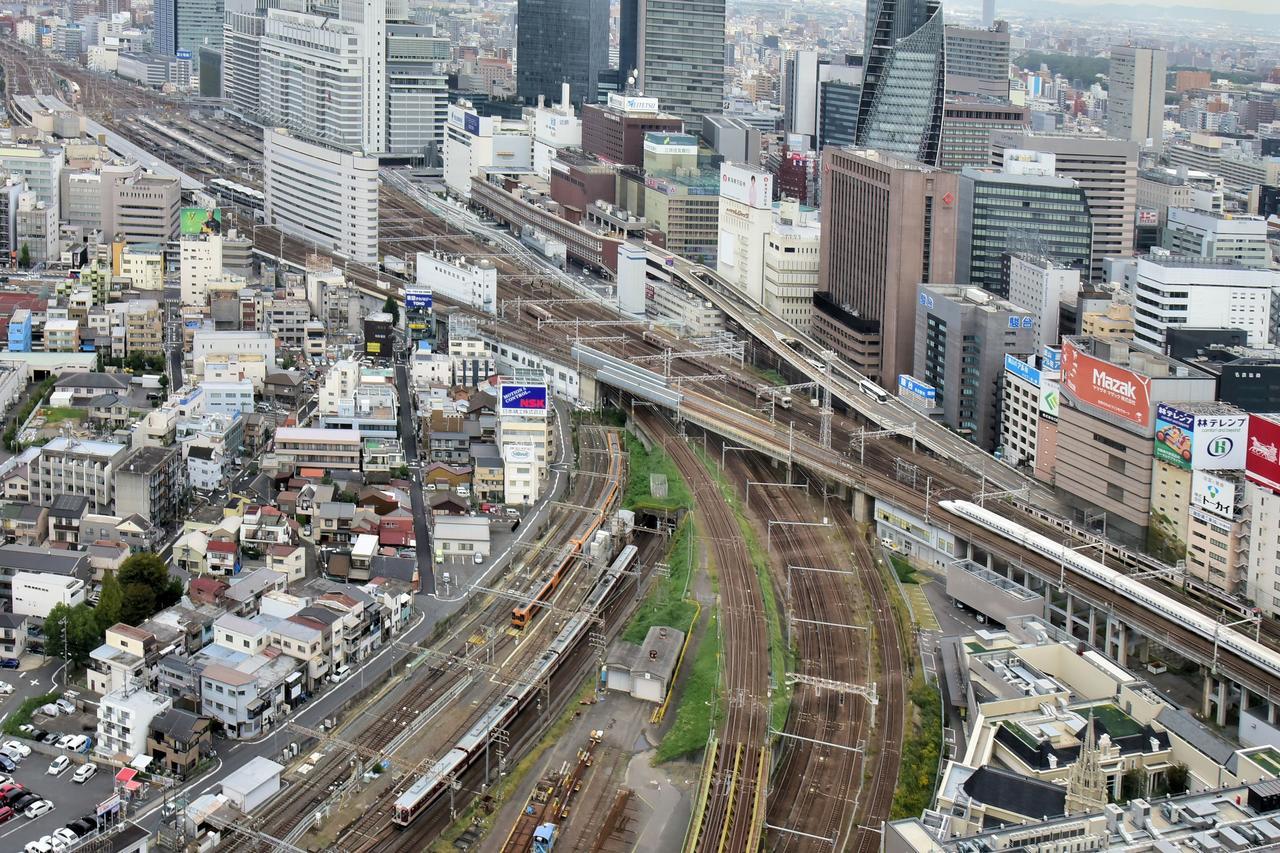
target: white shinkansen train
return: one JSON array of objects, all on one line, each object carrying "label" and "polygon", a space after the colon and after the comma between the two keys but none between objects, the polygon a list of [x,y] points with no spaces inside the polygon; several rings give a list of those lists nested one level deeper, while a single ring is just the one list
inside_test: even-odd
[{"label": "white shinkansen train", "polygon": [[1217,637],[1218,646],[1228,648],[1271,674],[1280,674],[1280,654],[1236,630],[1222,627],[1212,618],[1131,577],[1107,567],[1051,539],[971,502],[944,500],[937,504],[944,510],[981,526],[1057,562],[1064,563],[1070,570],[1105,586],[1173,622],[1184,626],[1212,642]]}]

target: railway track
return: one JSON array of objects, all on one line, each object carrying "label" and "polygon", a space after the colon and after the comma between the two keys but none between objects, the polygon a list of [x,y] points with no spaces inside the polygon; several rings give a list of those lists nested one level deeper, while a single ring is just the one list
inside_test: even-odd
[{"label": "railway track", "polygon": [[[257,829],[277,839],[292,831],[331,794],[336,783],[353,771],[348,760],[354,755],[393,755],[392,745],[405,738],[406,730],[417,724],[418,713],[454,696],[458,704],[453,713],[455,726],[469,717],[470,702],[457,697],[465,682],[481,681],[480,693],[487,695],[493,692],[486,679],[476,677],[467,661],[487,652],[496,659],[515,643],[504,629],[488,635],[481,645],[471,639],[486,635],[485,626],[495,624],[505,627],[510,621],[511,601],[499,597],[462,624],[439,646],[457,651],[434,654],[445,663],[428,668],[422,677],[414,677],[393,705],[366,723],[341,754],[332,752],[310,774],[287,788],[271,806],[268,818]],[[389,834],[390,805],[396,785],[364,811],[343,838],[353,843],[351,849],[369,849],[386,838]],[[538,561],[543,555],[554,557],[573,530],[568,522],[577,511],[558,507],[551,529],[556,532],[528,559]],[[581,477],[571,498],[586,505],[605,488],[601,477]],[[405,744],[420,756],[440,747],[425,730],[415,731]],[[249,851],[261,849],[262,843],[240,834],[218,848],[224,851]],[[580,430],[580,438],[589,450],[604,451],[603,430]],[[613,460],[604,452],[587,452],[583,464],[592,469],[610,466]],[[537,650],[510,659],[513,669],[529,659]],[[528,631],[531,636],[551,619],[542,619]],[[405,777],[412,782],[412,772]]]},{"label": "railway track", "polygon": [[637,409],[635,416],[650,436],[661,436],[666,449],[694,495],[701,539],[709,541],[720,584],[721,629],[723,636],[722,680],[725,706],[724,725],[708,759],[713,765],[707,801],[697,825],[691,827],[687,847],[701,851],[751,851],[760,846],[770,757],[767,745],[770,704],[768,635],[760,582],[732,509],[702,464],[667,421],[649,411]]}]

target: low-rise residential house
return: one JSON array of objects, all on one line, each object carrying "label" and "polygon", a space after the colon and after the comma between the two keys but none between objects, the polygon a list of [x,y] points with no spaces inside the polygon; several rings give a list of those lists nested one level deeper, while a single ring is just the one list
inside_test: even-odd
[{"label": "low-rise residential house", "polygon": [[298,494],[296,509],[296,514],[311,517],[322,504],[333,501],[337,491],[336,486],[331,483],[327,484],[302,480],[295,480],[290,483],[291,488],[296,482]]},{"label": "low-rise residential house", "polygon": [[290,544],[295,540],[294,531],[295,523],[276,507],[264,505],[249,505],[245,510],[240,530],[240,543],[243,548],[252,550],[261,554],[270,546],[276,544]]},{"label": "low-rise residential house", "polygon": [[265,568],[261,568],[243,572],[233,580],[225,595],[229,605],[229,610],[237,615],[247,617],[259,613],[262,596],[274,590],[284,590],[287,585],[287,578],[284,574]]},{"label": "low-rise residential house", "polygon": [[80,543],[80,525],[90,511],[90,501],[84,495],[60,494],[55,496],[49,506],[49,541],[68,543],[75,545]]},{"label": "low-rise residential house", "polygon": [[0,657],[17,659],[26,651],[28,620],[27,616],[20,614],[4,612],[0,612]]},{"label": "low-rise residential house", "polygon": [[231,586],[223,579],[207,576],[192,577],[188,584],[187,591],[187,596],[194,604],[222,607],[226,600],[226,592]]},{"label": "low-rise residential house", "polygon": [[204,575],[207,571],[207,550],[209,542],[209,536],[202,530],[188,530],[175,541],[172,551],[172,558],[176,567],[185,572],[192,575]]},{"label": "low-rise residential house", "polygon": [[412,513],[404,509],[399,508],[379,517],[378,538],[381,546],[398,548],[415,546],[415,528]]},{"label": "low-rise residential house", "polygon": [[87,551],[90,565],[92,569],[94,581],[101,582],[106,572],[117,572],[132,552],[128,545],[120,541],[111,539],[99,539],[89,545]]},{"label": "low-rise residential house", "polygon": [[91,651],[87,672],[88,687],[92,692],[103,694],[118,690],[124,690],[130,686],[147,680],[145,662],[141,656],[121,649],[115,646],[104,643]]},{"label": "low-rise residential house", "polygon": [[288,544],[274,544],[269,546],[263,556],[266,563],[267,568],[285,575],[291,585],[305,578],[307,562],[306,557],[306,550],[302,545]]},{"label": "low-rise residential house", "polygon": [[363,449],[363,470],[366,475],[372,475],[387,479],[398,469],[405,464],[405,456],[402,444],[398,438],[365,438]]},{"label": "low-rise residential house", "polygon": [[291,617],[277,621],[272,627],[270,642],[284,654],[297,660],[305,676],[305,690],[315,690],[332,670],[330,653],[325,648],[325,630],[309,620]]},{"label": "low-rise residential house", "polygon": [[481,502],[499,502],[503,501],[504,479],[504,464],[500,453],[494,444],[472,444],[472,479],[471,486],[473,498]]},{"label": "low-rise residential house", "polygon": [[331,501],[319,505],[314,512],[312,519],[313,534],[320,542],[330,544],[344,544],[351,540],[351,523],[356,511],[356,505],[352,503]]},{"label": "low-rise residential house", "polygon": [[240,552],[236,542],[222,539],[211,539],[206,543],[205,564],[205,570],[208,574],[222,576],[231,576],[239,573],[241,568]]},{"label": "low-rise residential house", "polygon": [[89,514],[85,516],[80,526],[81,545],[107,539],[116,540],[124,543],[134,552],[153,551],[157,550],[164,531],[137,513],[122,517],[110,515]]},{"label": "low-rise residential house", "polygon": [[87,582],[92,573],[86,553],[72,550],[43,548],[15,544],[0,546],[0,610],[6,609],[11,610],[14,596],[14,579],[20,573],[26,572],[71,577]]},{"label": "low-rise residential house", "polygon": [[187,447],[186,454],[187,477],[191,488],[198,491],[213,492],[226,485],[226,460],[220,448],[193,443]]},{"label": "low-rise residential house", "polygon": [[360,507],[373,510],[378,516],[382,516],[410,505],[409,496],[400,488],[388,485],[371,485],[364,488],[359,492],[356,503]]},{"label": "low-rise residential house", "polygon": [[42,545],[48,537],[49,527],[49,513],[48,508],[25,503],[6,504],[0,508],[0,526],[6,543],[33,546]]},{"label": "low-rise residential house", "polygon": [[373,600],[374,607],[381,616],[384,642],[404,631],[411,623],[414,615],[413,602],[413,594],[418,587],[407,582],[378,575],[360,588]]},{"label": "low-rise residential house", "polygon": [[429,436],[427,444],[428,458],[433,462],[440,462],[449,465],[464,465],[470,461],[470,455],[469,450],[472,437],[469,433],[462,431],[433,431]]},{"label": "low-rise residential house", "polygon": [[202,760],[210,756],[213,749],[211,719],[173,707],[152,719],[147,736],[147,753],[154,761],[149,769],[184,780],[195,771]]},{"label": "low-rise residential house", "polygon": [[200,699],[203,715],[210,717],[227,737],[235,739],[253,738],[261,734],[278,719],[301,703],[305,694],[304,677],[297,660],[281,653],[279,649],[271,648],[269,653],[244,658],[232,666],[225,663],[211,663],[205,666],[200,675]]},{"label": "low-rise residential house", "polygon": [[102,696],[98,708],[97,741],[94,751],[105,757],[130,762],[135,756],[147,754],[147,739],[153,719],[172,707],[172,699],[147,690],[130,688],[110,692]]},{"label": "low-rise residential house", "polygon": [[424,469],[422,476],[422,483],[430,490],[442,489],[451,491],[461,485],[470,485],[472,478],[472,468],[468,465],[451,465],[437,462],[433,462]]},{"label": "low-rise residential house", "polygon": [[73,404],[78,402],[82,404],[105,393],[127,394],[130,388],[131,380],[127,374],[94,372],[64,373],[54,384],[54,391],[69,391]]},{"label": "low-rise residential house", "polygon": [[224,614],[214,624],[214,643],[227,649],[247,655],[261,654],[269,644],[271,625],[265,622],[232,614]]},{"label": "low-rise residential house", "polygon": [[90,399],[88,406],[88,419],[90,423],[100,427],[113,430],[129,428],[133,421],[131,410],[128,400],[114,393],[106,393]]},{"label": "low-rise residential house", "polygon": [[471,505],[469,500],[459,497],[453,492],[438,492],[430,495],[427,502],[430,515],[435,516],[465,516],[471,511]]}]

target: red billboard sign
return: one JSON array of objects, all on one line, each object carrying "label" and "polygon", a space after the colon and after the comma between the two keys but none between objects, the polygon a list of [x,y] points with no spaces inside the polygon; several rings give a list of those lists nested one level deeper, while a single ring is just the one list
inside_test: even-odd
[{"label": "red billboard sign", "polygon": [[1245,463],[1248,480],[1280,493],[1280,423],[1252,414],[1249,418],[1247,449]]},{"label": "red billboard sign", "polygon": [[1074,398],[1097,409],[1107,412],[1144,429],[1151,426],[1151,403],[1149,389],[1149,378],[1093,357],[1081,351],[1074,342],[1065,340],[1062,355],[1062,384]]}]

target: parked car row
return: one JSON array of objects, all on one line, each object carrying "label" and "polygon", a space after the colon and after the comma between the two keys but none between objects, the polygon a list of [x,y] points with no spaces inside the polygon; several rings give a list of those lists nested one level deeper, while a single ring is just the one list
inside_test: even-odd
[{"label": "parked car row", "polygon": [[77,845],[81,839],[95,832],[99,826],[97,818],[92,815],[86,815],[53,832],[27,844],[23,849],[23,853],[62,853]]}]

